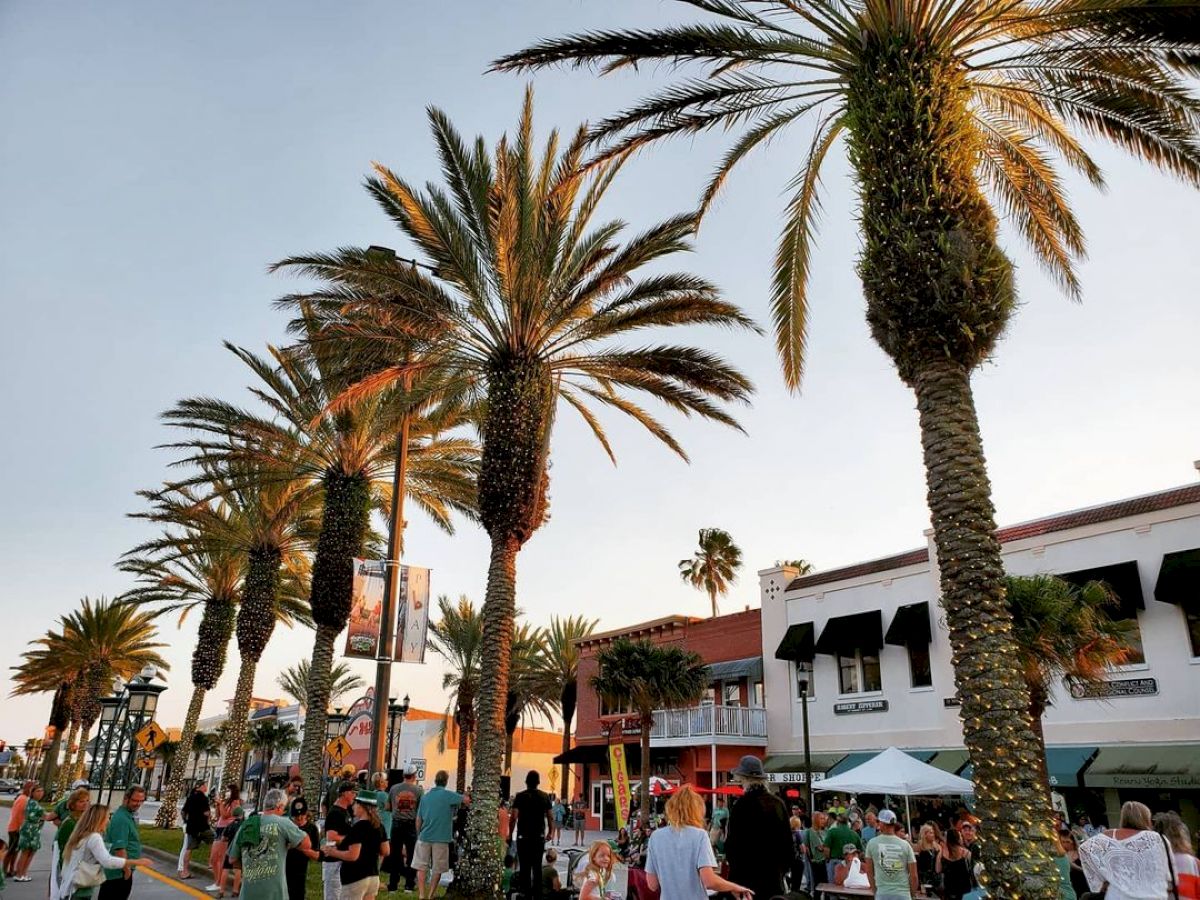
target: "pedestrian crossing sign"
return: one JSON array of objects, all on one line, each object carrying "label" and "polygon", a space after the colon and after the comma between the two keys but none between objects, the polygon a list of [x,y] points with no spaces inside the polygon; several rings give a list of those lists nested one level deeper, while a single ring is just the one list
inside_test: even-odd
[{"label": "pedestrian crossing sign", "polygon": [[163,743],[167,740],[167,734],[157,723],[152,720],[136,733],[135,740],[145,753],[152,753]]},{"label": "pedestrian crossing sign", "polygon": [[326,746],[326,751],[335,763],[339,763],[351,753],[352,749],[349,744],[343,736],[338,736],[331,740]]}]

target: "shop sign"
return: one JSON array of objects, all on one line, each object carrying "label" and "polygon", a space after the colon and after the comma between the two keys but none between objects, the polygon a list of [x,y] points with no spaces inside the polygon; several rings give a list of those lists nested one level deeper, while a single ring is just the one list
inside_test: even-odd
[{"label": "shop sign", "polygon": [[1085,685],[1079,684],[1071,686],[1071,694],[1076,699],[1103,699],[1125,697],[1150,696],[1158,694],[1157,680],[1153,678],[1136,678],[1134,679],[1122,679],[1103,682],[1095,685]]},{"label": "shop sign", "polygon": [[961,706],[961,702],[958,696],[949,697],[943,698],[943,704],[945,708],[957,708]]},{"label": "shop sign", "polygon": [[[785,784],[804,784],[806,777],[805,772],[776,772],[772,773],[768,773],[767,779],[770,783]],[[820,772],[813,772],[813,779],[814,783],[825,779],[825,774]]]},{"label": "shop sign", "polygon": [[1090,787],[1186,789],[1200,788],[1200,773],[1153,773],[1137,774],[1113,773],[1109,774],[1101,773],[1095,775],[1085,774],[1085,782]]},{"label": "shop sign", "polygon": [[838,703],[834,705],[834,714],[841,715],[888,711],[890,703],[885,699]]}]

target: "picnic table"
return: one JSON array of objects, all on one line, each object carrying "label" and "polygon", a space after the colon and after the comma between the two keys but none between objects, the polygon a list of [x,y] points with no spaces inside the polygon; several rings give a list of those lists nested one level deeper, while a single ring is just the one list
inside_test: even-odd
[{"label": "picnic table", "polygon": [[[874,897],[875,893],[873,889],[866,887],[851,887],[829,883],[823,883],[816,886],[816,894],[817,898],[862,897]],[[914,895],[914,900],[938,900],[931,895],[920,893]]]}]

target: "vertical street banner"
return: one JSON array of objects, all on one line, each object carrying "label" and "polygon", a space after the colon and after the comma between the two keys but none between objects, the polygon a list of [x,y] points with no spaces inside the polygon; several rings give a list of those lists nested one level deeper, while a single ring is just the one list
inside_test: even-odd
[{"label": "vertical street banner", "polygon": [[627,769],[624,744],[615,743],[609,745],[609,758],[617,825],[618,829],[625,828],[628,823],[628,814],[631,806],[632,794]]},{"label": "vertical street banner", "polygon": [[429,616],[430,586],[430,569],[404,565],[401,570],[401,578],[398,599],[396,638],[394,657],[396,661],[407,663],[424,663]]},{"label": "vertical street banner", "polygon": [[355,558],[353,562],[354,570],[351,606],[345,656],[375,660],[378,654],[386,565],[384,561]]}]

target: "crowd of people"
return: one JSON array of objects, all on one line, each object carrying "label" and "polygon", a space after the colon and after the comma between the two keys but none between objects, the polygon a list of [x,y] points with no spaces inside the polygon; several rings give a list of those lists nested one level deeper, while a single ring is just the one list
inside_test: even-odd
[{"label": "crowd of people", "polygon": [[[728,803],[718,795],[709,810],[700,794],[688,784],[673,791],[660,814],[636,818],[614,840],[598,840],[583,849],[567,849],[569,866],[564,879],[558,868],[564,826],[575,828],[575,848],[583,848],[584,810],[581,801],[569,805],[539,789],[540,773],[528,772],[525,788],[500,807],[496,837],[506,854],[503,891],[524,900],[643,900],[638,885],[662,900],[705,900],[714,893],[745,900],[802,892],[818,898],[823,886],[872,890],[877,900],[911,900],[920,896],[967,900],[985,895],[979,822],[964,805],[955,808],[940,801],[917,804],[913,833],[892,808],[835,802],[809,816],[801,806],[788,807],[768,784],[760,759],[747,755],[730,774],[743,792]],[[220,899],[228,887],[241,900],[303,900],[310,862],[320,862],[324,900],[371,900],[382,889],[381,874],[393,892],[403,883],[419,900],[432,900],[464,837],[470,793],[449,791],[447,771],[437,772],[428,791],[419,784],[414,766],[389,788],[385,775],[356,779],[346,770],[323,800],[321,826],[305,795],[303,781],[296,776],[285,787],[265,791],[260,812],[248,816],[236,785],[210,797],[204,782],[195,783],[183,804],[184,840],[178,861],[178,878],[191,879],[195,855],[206,845],[213,882],[206,889]],[[43,789],[28,781],[11,807],[7,842],[0,840],[3,877],[29,882],[30,859],[40,850],[44,823],[54,824],[50,900],[129,900],[133,870],[151,864],[143,857],[137,814],[147,792],[140,786],[131,787],[111,816],[107,806],[92,804],[89,791],[82,781],[50,808],[43,805]],[[1073,824],[1055,820],[1062,850],[1058,858],[1060,900],[1200,900],[1200,868],[1186,823],[1174,812],[1155,815],[1144,804],[1127,801],[1116,829],[1093,826],[1085,816]],[[618,865],[638,870],[638,878],[618,878]]]}]

